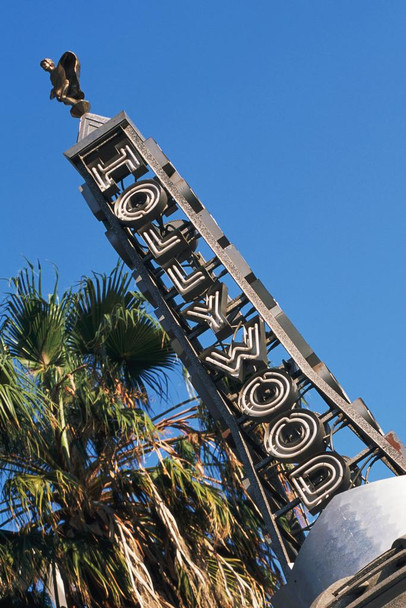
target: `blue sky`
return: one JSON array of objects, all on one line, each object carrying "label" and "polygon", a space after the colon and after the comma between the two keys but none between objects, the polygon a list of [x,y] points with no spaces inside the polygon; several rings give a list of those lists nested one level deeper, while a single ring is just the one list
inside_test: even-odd
[{"label": "blue sky", "polygon": [[[406,325],[404,311],[405,292],[406,108],[406,3],[402,0],[341,0],[221,2],[151,1],[73,2],[21,1],[3,6],[2,59],[2,133],[1,162],[3,187],[0,248],[0,277],[10,277],[22,267],[25,257],[57,264],[64,288],[92,270],[109,271],[117,257],[77,190],[82,180],[61,154],[76,141],[78,122],[70,117],[67,107],[49,99],[50,82],[38,64],[44,56],[57,60],[68,48],[79,55],[82,65],[82,85],[95,113],[112,117],[124,108],[145,136],[153,136],[319,355],[325,361],[352,398],[362,396],[386,432],[394,427],[406,442],[404,378]],[[175,380],[174,395],[182,393],[181,380]]]}]

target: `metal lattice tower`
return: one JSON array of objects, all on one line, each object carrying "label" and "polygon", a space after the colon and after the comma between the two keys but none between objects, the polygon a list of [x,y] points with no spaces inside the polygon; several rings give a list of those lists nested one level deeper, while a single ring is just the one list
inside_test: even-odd
[{"label": "metal lattice tower", "polygon": [[[109,242],[132,271],[138,287],[152,305],[162,326],[170,336],[173,347],[187,369],[196,391],[215,419],[220,421],[244,467],[247,489],[261,512],[272,542],[272,547],[286,577],[299,551],[313,515],[319,514],[334,496],[367,481],[367,471],[373,462],[381,461],[389,468],[388,474],[401,475],[406,472],[406,460],[389,436],[385,436],[361,398],[351,401],[327,367],[318,357],[223,232],[199,199],[152,138],[145,138],[122,111],[113,120],[87,113],[81,119],[78,143],[65,153],[85,181],[81,191],[92,212],[104,225]],[[361,447],[356,454],[343,456],[332,447],[341,432],[352,432]],[[291,519],[291,533],[282,525],[285,518]],[[267,362],[271,352],[272,366]]]}]

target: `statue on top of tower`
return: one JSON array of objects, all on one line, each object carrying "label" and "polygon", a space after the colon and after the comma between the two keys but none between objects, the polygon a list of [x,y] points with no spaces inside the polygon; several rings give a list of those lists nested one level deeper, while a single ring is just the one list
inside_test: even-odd
[{"label": "statue on top of tower", "polygon": [[41,67],[46,71],[50,73],[50,79],[53,86],[50,93],[50,99],[56,98],[60,102],[72,106],[71,111],[71,116],[79,118],[90,110],[90,103],[84,99],[85,95],[81,89],[79,80],[80,72],[80,63],[76,55],[70,51],[66,51],[61,57],[57,65],[50,59],[45,57],[40,63]]}]

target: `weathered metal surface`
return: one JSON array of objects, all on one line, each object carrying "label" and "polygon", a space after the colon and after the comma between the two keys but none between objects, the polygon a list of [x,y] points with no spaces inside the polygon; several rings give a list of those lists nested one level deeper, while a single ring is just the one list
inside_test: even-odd
[{"label": "weathered metal surface", "polygon": [[311,604],[310,608],[405,608],[406,604],[406,535],[395,541],[390,549],[369,564],[352,577],[348,577],[337,582],[324,592]]},{"label": "weathered metal surface", "polygon": [[[327,367],[316,355],[217,224],[153,139],[145,139],[123,111],[114,118],[94,129],[98,117],[86,114],[81,120],[79,142],[65,154],[86,181],[81,191],[93,213],[106,227],[106,237],[132,271],[139,287],[149,300],[190,375],[197,392],[215,417],[230,431],[234,446],[245,468],[248,488],[264,518],[277,556],[286,575],[305,537],[297,521],[307,526],[306,511],[318,512],[337,492],[361,483],[363,469],[375,460],[382,460],[394,474],[406,473],[406,459],[383,435],[379,426],[361,400],[351,401]],[[360,440],[362,451],[351,460],[334,453],[332,436],[344,427],[351,430]],[[311,406],[310,389],[322,397],[324,411],[306,415],[301,405],[304,393]],[[278,418],[278,390],[289,392],[282,398],[284,419]],[[213,257],[207,262],[200,251],[203,241]],[[283,519],[288,516],[293,523],[294,536],[286,530]],[[279,358],[279,364],[267,368],[267,351],[272,351],[272,362]],[[278,433],[267,433],[278,420]],[[291,378],[283,390],[283,378]],[[232,300],[227,294],[239,292]],[[265,418],[261,418],[261,408],[266,410]],[[284,463],[297,464],[293,470]],[[258,431],[264,420],[265,429]]]},{"label": "weathered metal surface", "polygon": [[354,575],[365,566],[390,548],[394,540],[406,533],[406,477],[401,476],[387,479],[361,486],[335,496],[323,511],[307,537],[289,575],[284,598],[275,601],[275,608],[285,608],[287,594],[296,608],[307,608],[318,595],[337,581]]},{"label": "weathered metal surface", "polygon": [[78,140],[79,141],[83,139],[89,135],[94,131],[110,120],[109,118],[90,113],[87,113],[85,119],[81,119],[79,127]]}]

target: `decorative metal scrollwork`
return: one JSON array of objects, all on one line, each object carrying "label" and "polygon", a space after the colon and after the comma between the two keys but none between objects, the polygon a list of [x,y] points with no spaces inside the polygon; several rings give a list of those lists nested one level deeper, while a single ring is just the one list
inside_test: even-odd
[{"label": "decorative metal scrollwork", "polygon": [[248,380],[243,387],[240,393],[239,400],[239,406],[242,412],[250,416],[266,421],[273,418],[282,412],[290,409],[299,397],[297,389],[290,375],[285,371],[278,369],[266,369],[257,373]]}]

